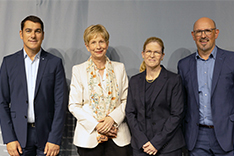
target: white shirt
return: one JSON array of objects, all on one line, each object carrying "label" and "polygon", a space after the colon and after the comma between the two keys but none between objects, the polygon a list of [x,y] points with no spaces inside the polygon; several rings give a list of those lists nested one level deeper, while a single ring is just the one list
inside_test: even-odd
[{"label": "white shirt", "polygon": [[27,83],[28,99],[28,121],[29,123],[33,123],[35,122],[34,105],[34,95],[35,91],[36,83],[37,74],[39,65],[41,50],[37,53],[33,61],[30,58],[24,50],[25,67]]}]

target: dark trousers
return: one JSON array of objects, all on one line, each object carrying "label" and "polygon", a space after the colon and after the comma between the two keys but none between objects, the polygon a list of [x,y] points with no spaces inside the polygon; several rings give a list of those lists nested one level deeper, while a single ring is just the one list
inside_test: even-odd
[{"label": "dark trousers", "polygon": [[21,156],[45,156],[44,151],[44,149],[39,147],[38,146],[37,136],[35,127],[33,127],[30,125],[28,125],[27,139],[27,143],[25,148],[22,149],[23,153]]},{"label": "dark trousers", "polygon": [[232,156],[234,155],[234,151],[233,150],[228,152],[223,151],[223,150],[220,146],[216,138],[214,131],[214,129],[210,128],[204,128],[200,127],[199,130],[198,138],[194,149],[191,151],[189,151],[190,155],[191,156]]},{"label": "dark trousers", "polygon": [[[182,149],[177,149],[177,150],[167,153],[160,153],[160,151],[158,152],[157,153],[155,156],[182,156]],[[133,149],[133,156],[149,156],[149,154],[145,153],[142,148],[141,150],[138,149]]]},{"label": "dark trousers", "polygon": [[109,139],[108,141],[98,144],[99,145],[94,148],[85,148],[77,147],[77,151],[80,156],[131,156],[131,149],[130,145],[124,146],[125,147],[120,147],[115,144],[112,139]]}]

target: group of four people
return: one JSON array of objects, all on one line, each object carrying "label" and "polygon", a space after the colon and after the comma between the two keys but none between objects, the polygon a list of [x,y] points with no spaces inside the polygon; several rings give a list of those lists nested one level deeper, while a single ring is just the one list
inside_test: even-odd
[{"label": "group of four people", "polygon": [[[191,156],[228,156],[233,155],[234,127],[234,53],[220,49],[215,45],[215,41],[218,36],[219,32],[214,21],[208,18],[204,17],[199,19],[194,23],[192,35],[197,47],[197,52],[179,61],[178,66],[179,75],[168,71],[160,64],[165,54],[163,41],[156,37],[151,37],[146,40],[141,53],[143,60],[140,69],[140,73],[131,77],[129,83],[123,63],[112,61],[106,56],[109,43],[109,34],[103,25],[90,25],[84,32],[84,42],[87,49],[91,54],[87,61],[72,68],[72,74],[68,106],[69,110],[77,120],[74,136],[74,143],[80,156],[145,156],[149,155],[164,156],[182,156],[182,147],[186,146]],[[54,56],[45,51],[40,47],[44,38],[43,22],[37,16],[28,16],[21,23],[20,36],[24,44],[23,49],[14,54],[4,57],[0,72],[0,121],[4,143],[6,143],[8,152],[11,156],[56,156],[59,152],[68,97],[66,79],[61,59]]]}]

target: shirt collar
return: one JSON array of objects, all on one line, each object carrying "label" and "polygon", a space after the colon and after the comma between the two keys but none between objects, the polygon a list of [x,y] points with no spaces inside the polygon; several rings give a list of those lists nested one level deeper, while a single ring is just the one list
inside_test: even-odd
[{"label": "shirt collar", "polygon": [[[214,58],[215,60],[217,53],[217,47],[215,46],[210,55],[209,58]],[[197,60],[198,59],[202,59],[199,54],[197,50],[196,52],[195,59]]]},{"label": "shirt collar", "polygon": [[[34,59],[35,61],[35,59],[39,59],[41,54],[41,48],[38,53],[36,55]],[[26,49],[23,49],[24,55],[25,60],[28,56],[25,50]]]}]

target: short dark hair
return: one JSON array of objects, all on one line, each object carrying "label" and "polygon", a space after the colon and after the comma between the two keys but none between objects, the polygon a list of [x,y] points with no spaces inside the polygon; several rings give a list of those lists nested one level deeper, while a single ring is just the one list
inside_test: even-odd
[{"label": "short dark hair", "polygon": [[28,16],[24,19],[23,20],[21,23],[21,30],[23,30],[25,22],[27,21],[31,21],[35,23],[40,23],[41,25],[42,31],[44,31],[44,25],[42,21],[39,17],[33,15],[29,15],[31,16]]}]

